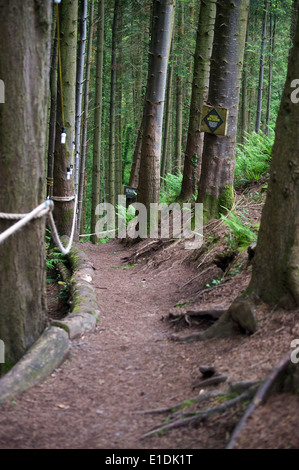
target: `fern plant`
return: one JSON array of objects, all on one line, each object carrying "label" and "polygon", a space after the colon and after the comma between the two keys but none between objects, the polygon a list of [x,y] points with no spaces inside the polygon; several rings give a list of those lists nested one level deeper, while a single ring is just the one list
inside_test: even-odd
[{"label": "fern plant", "polygon": [[257,240],[257,234],[251,229],[249,220],[240,210],[239,212],[240,216],[229,211],[227,216],[221,214],[221,217],[225,225],[230,228],[230,232],[226,236],[226,240],[228,244],[233,250],[237,249],[241,250],[246,249],[249,245]]},{"label": "fern plant", "polygon": [[177,175],[176,175],[168,173],[165,178],[161,177],[164,183],[161,188],[160,202],[163,203],[170,204],[176,201],[177,201],[181,191],[181,187],[183,178],[183,174],[181,172]]},{"label": "fern plant", "polygon": [[269,170],[271,159],[272,149],[275,135],[273,129],[269,127],[269,136],[267,136],[261,132],[259,133],[254,132],[250,134],[246,133],[246,140],[245,144],[238,144],[237,147],[236,161],[235,178],[235,186],[237,187],[260,180]]}]

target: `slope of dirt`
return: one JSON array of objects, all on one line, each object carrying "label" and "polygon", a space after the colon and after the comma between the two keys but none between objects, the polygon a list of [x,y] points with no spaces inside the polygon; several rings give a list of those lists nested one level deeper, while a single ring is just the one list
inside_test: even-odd
[{"label": "slope of dirt", "polygon": [[[253,336],[237,335],[233,337],[180,345],[170,340],[171,333],[184,333],[210,325],[206,320],[188,325],[182,321],[171,323],[168,318],[169,311],[184,309],[188,306],[226,306],[248,286],[250,274],[246,251],[237,255],[224,270],[214,265],[214,255],[225,248],[220,244],[217,248],[211,243],[209,249],[194,253],[187,252],[182,243],[174,244],[140,257],[133,263],[128,262],[142,246],[126,248],[115,239],[106,244],[95,246],[86,242],[83,247],[93,263],[96,272],[93,283],[97,293],[100,312],[100,318],[95,332],[72,343],[71,357],[45,381],[0,407],[0,448],[57,448],[140,449],[216,449],[225,447],[233,430],[246,408],[240,406],[215,415],[195,426],[181,427],[157,436],[139,439],[145,432],[168,419],[169,414],[147,414],[138,412],[172,405],[197,395],[202,389],[194,386],[201,378],[199,367],[203,365],[215,366],[217,373],[227,375],[230,381],[263,379],[290,347],[290,343],[299,333],[296,317],[299,311],[283,312],[261,305],[257,312],[259,328]],[[250,421],[240,440],[240,447],[299,447],[299,435],[295,432],[296,420],[289,417],[293,406],[297,406],[297,397],[287,396],[288,408],[283,412],[284,404],[280,409],[287,433],[282,424],[274,429],[277,404],[275,398],[255,413],[256,417]],[[225,387],[219,385],[208,389]]]}]

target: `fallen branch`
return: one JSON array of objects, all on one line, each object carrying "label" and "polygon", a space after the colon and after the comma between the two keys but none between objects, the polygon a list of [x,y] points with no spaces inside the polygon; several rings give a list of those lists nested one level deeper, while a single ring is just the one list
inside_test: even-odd
[{"label": "fallen branch", "polygon": [[257,407],[265,403],[270,393],[272,388],[277,380],[286,369],[290,363],[290,354],[287,354],[270,373],[263,383],[259,388],[256,393],[253,399],[242,418],[236,427],[233,433],[229,442],[226,447],[226,449],[233,449],[235,446],[238,437],[240,433],[245,426],[249,417],[250,417]]},{"label": "fallen branch", "polygon": [[229,384],[229,387],[223,390],[213,390],[208,392],[200,393],[193,397],[189,398],[170,406],[158,408],[143,410],[137,410],[132,413],[136,414],[162,414],[170,412],[175,412],[186,407],[197,403],[201,403],[210,399],[215,398],[223,397],[231,393],[238,393],[240,394],[252,387],[256,386],[260,383],[256,381],[243,381],[239,382],[233,382]]},{"label": "fallen branch", "polygon": [[196,276],[192,278],[180,287],[180,290],[184,288],[186,286],[193,282],[193,281],[197,279],[204,274],[212,269],[215,269],[215,265],[214,265],[212,266],[211,266],[205,270],[196,275]]},{"label": "fallen branch", "polygon": [[184,400],[171,406],[153,409],[143,410],[138,410],[133,413],[135,414],[161,414],[169,412],[174,412],[196,403],[202,402],[209,399],[223,396],[228,393],[228,390],[224,391],[216,390],[208,392],[199,394],[196,396],[189,399]]},{"label": "fallen branch", "polygon": [[251,388],[240,395],[230,400],[225,403],[211,408],[207,410],[201,411],[195,413],[191,416],[184,417],[163,425],[153,428],[144,434],[140,438],[141,440],[159,433],[172,429],[180,427],[185,426],[191,423],[199,423],[203,419],[213,414],[217,413],[221,413],[226,411],[241,402],[249,398],[253,392]]},{"label": "fallen branch", "polygon": [[216,385],[220,383],[226,382],[228,378],[227,376],[219,375],[220,376],[216,376],[203,380],[202,380],[193,385],[193,389],[197,388],[198,387],[205,387],[213,385]]}]

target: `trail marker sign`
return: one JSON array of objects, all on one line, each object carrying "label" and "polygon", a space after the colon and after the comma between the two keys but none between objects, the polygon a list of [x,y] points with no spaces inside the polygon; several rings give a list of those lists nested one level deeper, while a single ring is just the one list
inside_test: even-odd
[{"label": "trail marker sign", "polygon": [[205,105],[203,107],[201,127],[201,131],[213,134],[220,135],[227,135],[227,123],[229,112],[228,108],[213,107]]}]

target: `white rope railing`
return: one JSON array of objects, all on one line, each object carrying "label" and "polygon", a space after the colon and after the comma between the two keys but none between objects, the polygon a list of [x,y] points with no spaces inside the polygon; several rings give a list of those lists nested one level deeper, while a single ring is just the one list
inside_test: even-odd
[{"label": "white rope railing", "polygon": [[71,234],[70,237],[69,242],[66,248],[63,246],[58,234],[54,219],[51,211],[49,214],[49,224],[52,231],[52,235],[56,244],[58,248],[61,252],[62,253],[66,255],[69,253],[72,246],[75,230],[76,223],[77,201],[77,194],[75,197],[74,214],[73,218]]},{"label": "white rope railing", "polygon": [[[12,221],[15,215],[22,215],[21,221],[20,220],[0,234],[0,244],[4,242],[8,237],[12,235],[26,225],[33,219],[50,212],[53,208],[53,203],[51,200],[47,200],[41,204],[29,213],[24,215],[25,214],[6,214],[6,216],[10,217]],[[1,217],[4,218],[8,217]]]},{"label": "white rope railing", "polygon": [[77,196],[70,196],[72,197],[59,198],[60,201],[71,201],[75,199],[74,211],[71,234],[67,247],[65,248],[62,243],[59,236],[52,213],[54,206],[52,199],[48,199],[30,212],[26,214],[12,214],[0,212],[0,219],[9,220],[14,220],[21,219],[17,222],[0,234],[0,244],[4,242],[8,238],[30,222],[33,219],[39,218],[43,216],[48,215],[49,220],[49,224],[51,228],[53,238],[58,248],[63,254],[67,255],[69,252],[72,246],[75,230],[76,221],[77,201]]}]

